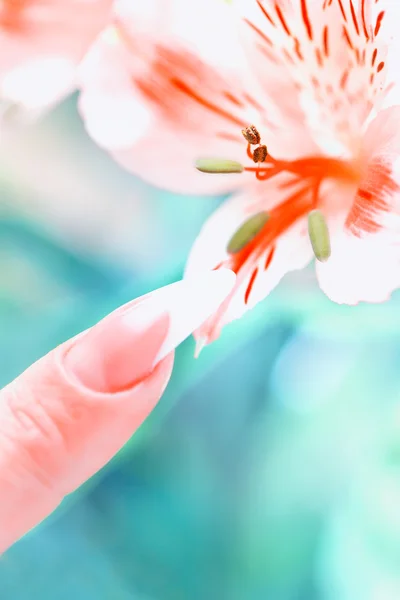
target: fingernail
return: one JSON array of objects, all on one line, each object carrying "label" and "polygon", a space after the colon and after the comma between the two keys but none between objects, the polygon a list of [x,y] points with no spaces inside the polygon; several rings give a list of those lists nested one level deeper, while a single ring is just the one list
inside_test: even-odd
[{"label": "fingernail", "polygon": [[64,358],[64,367],[87,388],[101,392],[114,393],[128,389],[151,372],[157,364],[169,354],[219,307],[234,286],[236,276],[232,271],[221,269],[183,280],[159,289],[119,309],[94,327],[74,344]]}]

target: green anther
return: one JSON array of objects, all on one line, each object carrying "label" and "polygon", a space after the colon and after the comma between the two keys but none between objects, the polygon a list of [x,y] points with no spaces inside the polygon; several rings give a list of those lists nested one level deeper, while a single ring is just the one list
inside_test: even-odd
[{"label": "green anther", "polygon": [[265,212],[261,212],[252,216],[242,224],[240,228],[234,233],[227,246],[227,252],[231,254],[237,253],[245,247],[261,230],[269,219],[269,214]]},{"label": "green anther", "polygon": [[317,210],[314,210],[308,214],[308,231],[310,240],[314,254],[317,260],[321,262],[324,262],[328,260],[331,254],[330,238],[327,224],[321,211]]},{"label": "green anther", "polygon": [[206,158],[202,159],[198,159],[195,164],[196,168],[200,171],[206,173],[218,174],[223,173],[242,173],[244,168],[240,163],[232,160],[219,159],[213,158]]}]

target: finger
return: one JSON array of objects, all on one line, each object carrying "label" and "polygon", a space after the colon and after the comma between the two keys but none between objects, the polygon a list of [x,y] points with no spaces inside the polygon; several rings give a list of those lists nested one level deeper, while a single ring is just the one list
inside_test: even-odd
[{"label": "finger", "polygon": [[0,553],[54,510],[66,494],[70,493],[103,466],[126,442],[151,411],[162,394],[171,374],[174,348],[216,310],[232,288],[236,276],[230,271],[215,271],[162,288],[117,310],[94,327],[59,347],[32,366],[0,393]]}]

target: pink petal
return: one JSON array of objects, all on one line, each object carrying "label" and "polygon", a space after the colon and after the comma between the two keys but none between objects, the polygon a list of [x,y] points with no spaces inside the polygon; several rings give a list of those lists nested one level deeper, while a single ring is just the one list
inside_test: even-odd
[{"label": "pink petal", "polygon": [[222,192],[243,185],[247,175],[208,176],[195,171],[194,163],[197,158],[215,157],[246,161],[246,144],[241,133],[242,128],[254,122],[261,129],[272,130],[273,124],[269,125],[256,84],[251,78],[235,32],[231,9],[224,2],[209,0],[195,2],[155,0],[147,5],[144,13],[138,3],[124,0],[117,3],[116,27],[99,38],[84,62],[81,73],[81,112],[90,135],[128,169],[156,185],[181,192]]},{"label": "pink petal", "polygon": [[[238,274],[234,290],[215,315],[208,320],[196,333],[196,338],[203,340],[207,343],[217,338],[223,326],[232,321],[239,318],[267,296],[287,272],[302,268],[311,260],[312,252],[307,233],[307,222],[302,217],[277,238],[271,237],[271,242],[264,245],[260,242],[239,267],[233,268]],[[292,192],[281,186],[289,181],[285,175],[258,187],[254,187],[251,193],[236,195],[221,206],[204,225],[191,251],[186,270],[186,275],[190,276],[195,273],[215,268],[221,265],[232,269],[232,258],[225,249],[231,237],[250,216],[263,210],[268,211],[288,199]]]},{"label": "pink petal", "polygon": [[366,1],[324,0],[286,0],[280,3],[273,0],[237,0],[244,18],[244,33],[251,66],[255,69],[260,80],[271,99],[281,112],[280,120],[300,139],[302,130],[305,137],[310,137],[328,154],[356,152],[362,127],[375,105],[379,103],[386,76],[385,60],[387,39],[383,40],[382,35],[374,35],[376,16],[368,9]]},{"label": "pink petal", "polygon": [[367,167],[363,178],[359,185],[352,207],[341,230],[333,236],[331,257],[327,263],[317,265],[317,272],[320,285],[324,292],[335,302],[347,304],[356,304],[362,301],[375,303],[387,300],[393,291],[400,286],[400,130],[400,107],[394,107],[381,112],[370,125],[366,133],[364,143],[364,158],[367,162]]},{"label": "pink petal", "polygon": [[100,30],[104,27],[111,16],[112,0],[25,0],[5,0],[0,6],[0,46],[2,50],[0,58],[0,84],[3,97],[16,102],[20,102],[35,108],[42,104],[53,102],[66,93],[70,91],[74,84],[74,68],[86,52]]},{"label": "pink petal", "polygon": [[360,302],[378,303],[386,301],[394,290],[400,286],[400,243],[389,236],[386,240],[381,236],[363,238],[357,237],[348,232],[342,231],[342,233],[334,237],[331,241],[332,252],[331,257],[326,263],[317,263],[317,274],[320,286],[324,292],[331,300],[340,304],[356,305]]}]

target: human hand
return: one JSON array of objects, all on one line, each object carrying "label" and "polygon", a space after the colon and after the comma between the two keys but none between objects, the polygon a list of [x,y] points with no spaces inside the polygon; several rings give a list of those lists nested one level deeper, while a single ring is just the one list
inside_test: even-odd
[{"label": "human hand", "polygon": [[131,302],[116,310],[92,328],[67,341],[34,364],[0,392],[0,552],[4,552],[13,543],[52,512],[64,498],[105,465],[128,440],[152,410],[163,393],[171,374],[174,357],[173,350],[217,309],[235,284],[235,274],[228,270],[207,273],[167,286]]}]

